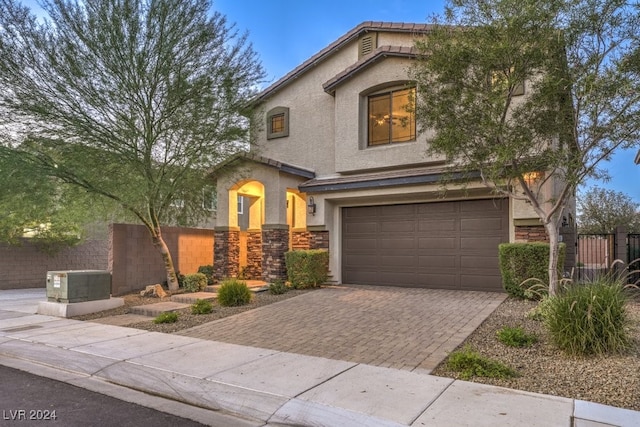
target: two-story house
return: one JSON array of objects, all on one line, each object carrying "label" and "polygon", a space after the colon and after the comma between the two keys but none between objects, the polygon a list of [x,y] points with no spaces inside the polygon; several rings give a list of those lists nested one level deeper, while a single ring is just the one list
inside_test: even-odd
[{"label": "two-story house", "polygon": [[[545,237],[544,230],[526,204],[494,196],[481,182],[443,187],[441,183],[447,159],[427,155],[427,134],[418,133],[412,107],[415,89],[408,77],[408,69],[415,56],[414,39],[425,34],[430,27],[425,24],[365,22],[351,30],[264,90],[255,101],[259,110],[254,146],[249,154],[234,157],[216,170],[218,206],[215,230],[214,264],[218,278],[238,276],[270,281],[285,277],[284,252],[299,248],[324,248],[330,251],[330,273],[336,283],[502,291],[498,262],[498,243],[527,239],[527,235]],[[240,208],[247,223],[241,228],[237,218]]]}]

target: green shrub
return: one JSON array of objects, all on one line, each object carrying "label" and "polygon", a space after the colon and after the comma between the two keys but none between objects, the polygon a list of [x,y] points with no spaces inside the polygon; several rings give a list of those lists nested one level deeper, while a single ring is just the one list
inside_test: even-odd
[{"label": "green shrub", "polygon": [[[504,288],[509,295],[522,299],[539,299],[545,296],[547,288],[544,284],[548,284],[549,244],[540,242],[531,243],[504,243],[499,245],[499,264]],[[561,278],[564,267],[565,244],[560,242],[558,261],[558,270]]]},{"label": "green shrub", "polygon": [[199,267],[197,272],[205,275],[207,279],[207,285],[213,285],[214,283],[214,269],[213,265],[205,265]]},{"label": "green shrub", "polygon": [[499,341],[508,346],[515,347],[528,347],[537,342],[537,337],[533,334],[526,333],[522,327],[506,327],[506,326],[497,331],[497,336]]},{"label": "green shrub", "polygon": [[225,279],[222,283],[217,292],[218,303],[222,306],[239,306],[248,304],[252,298],[251,292],[245,282],[235,279]]},{"label": "green shrub", "polygon": [[509,378],[517,376],[517,372],[511,368],[499,362],[483,356],[471,349],[468,345],[462,349],[451,353],[447,361],[447,367],[455,372],[459,372],[462,379],[470,379],[474,377],[501,378]]},{"label": "green shrub", "polygon": [[549,299],[544,320],[553,342],[561,349],[569,354],[582,355],[612,353],[621,353],[628,349],[631,341],[628,332],[630,320],[626,311],[627,297],[622,283],[610,277],[603,277],[592,283],[570,285],[561,289],[558,295]]},{"label": "green shrub", "polygon": [[278,295],[286,293],[289,289],[287,285],[282,281],[281,280],[277,280],[275,281],[269,285],[269,293],[273,295]]},{"label": "green shrub", "polygon": [[538,321],[543,321],[548,316],[550,303],[550,298],[547,296],[540,300],[536,306],[526,314],[526,317]]},{"label": "green shrub", "polygon": [[197,299],[195,303],[191,306],[191,313],[196,315],[203,314],[207,314],[212,312],[213,311],[213,307],[212,303],[208,300],[202,299]]},{"label": "green shrub", "polygon": [[207,278],[204,274],[200,273],[196,273],[192,274],[189,274],[185,276],[183,283],[183,287],[185,291],[190,292],[198,292],[202,291],[206,288],[207,284]]},{"label": "green shrub", "polygon": [[301,289],[311,287],[316,287],[326,282],[328,275],[328,269],[329,255],[327,251],[323,250],[297,250],[285,252],[285,260],[289,282],[294,289]]},{"label": "green shrub", "polygon": [[174,312],[164,312],[157,316],[153,321],[155,324],[168,323],[174,323],[178,321],[178,313]]}]

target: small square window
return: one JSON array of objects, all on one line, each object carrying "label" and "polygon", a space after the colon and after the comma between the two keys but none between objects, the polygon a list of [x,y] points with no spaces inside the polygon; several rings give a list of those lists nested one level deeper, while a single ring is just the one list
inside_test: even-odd
[{"label": "small square window", "polygon": [[267,139],[272,139],[285,137],[289,136],[289,109],[286,107],[276,107],[267,112]]}]

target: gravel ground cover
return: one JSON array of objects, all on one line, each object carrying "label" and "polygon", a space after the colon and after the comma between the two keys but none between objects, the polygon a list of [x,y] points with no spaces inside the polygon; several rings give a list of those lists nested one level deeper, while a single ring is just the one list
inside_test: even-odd
[{"label": "gravel ground cover", "polygon": [[[266,305],[301,295],[307,292],[313,291],[313,289],[295,290],[293,289],[283,294],[277,295],[272,295],[267,291],[254,294],[251,303],[243,306],[235,307],[226,307],[220,306],[217,302],[213,301],[213,311],[208,314],[201,314],[197,315],[191,314],[191,308],[186,308],[178,311],[178,321],[174,323],[155,324],[152,317],[147,321],[130,324],[126,326],[157,332],[171,333],[186,329]],[[81,320],[92,320],[107,317],[127,314],[131,313],[131,307],[161,302],[170,301],[170,296],[162,299],[154,297],[142,297],[138,294],[129,294],[123,296],[126,305],[115,309],[74,317],[74,319]]]},{"label": "gravel ground cover", "polygon": [[[467,345],[482,355],[499,361],[517,370],[520,376],[510,379],[495,379],[475,377],[470,381],[528,391],[590,401],[633,410],[640,410],[640,300],[636,299],[630,302],[627,307],[629,314],[633,321],[632,334],[634,345],[629,354],[586,357],[570,357],[552,346],[541,321],[531,320],[525,315],[536,306],[535,302],[507,298],[467,339],[460,347]],[[535,334],[538,338],[538,342],[527,348],[516,348],[503,345],[497,338],[497,331],[504,327],[522,327],[526,332]],[[459,374],[447,369],[445,359],[431,374],[457,379]]]}]

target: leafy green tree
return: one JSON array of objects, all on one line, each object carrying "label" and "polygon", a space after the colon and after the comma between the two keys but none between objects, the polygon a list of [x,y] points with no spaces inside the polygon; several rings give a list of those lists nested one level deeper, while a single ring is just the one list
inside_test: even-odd
[{"label": "leafy green tree", "polygon": [[[430,132],[429,150],[446,155],[451,161],[453,170],[467,180],[480,180],[498,194],[530,203],[550,238],[549,274],[549,291],[553,296],[557,288],[558,230],[564,211],[571,202],[578,184],[588,177],[601,177],[607,173],[597,166],[617,149],[639,144],[640,134],[640,34],[638,6],[619,0],[448,0],[443,17],[436,17],[431,32],[415,44],[420,57],[411,70],[417,85],[416,114],[421,130]],[[533,171],[541,172],[537,180],[529,179]]]},{"label": "leafy green tree", "polygon": [[106,199],[96,199],[81,188],[66,185],[54,178],[41,174],[39,170],[28,165],[12,162],[11,152],[6,152],[4,147],[0,147],[0,152],[4,151],[6,155],[0,155],[0,181],[2,185],[0,192],[0,242],[16,245],[21,245],[26,241],[25,237],[43,252],[52,254],[63,248],[80,243],[86,236],[86,227],[95,222],[126,219],[118,216],[114,206]]},{"label": "leafy green tree", "polygon": [[587,234],[599,234],[612,233],[617,226],[625,226],[629,232],[636,233],[640,232],[640,204],[634,202],[632,198],[625,193],[598,187],[593,187],[578,195],[577,201],[578,213],[577,219],[579,232]]},{"label": "leafy green tree", "polygon": [[178,289],[173,260],[161,233],[161,226],[171,223],[193,223],[203,217],[202,190],[207,183],[207,172],[210,167],[240,149],[248,140],[248,104],[264,75],[253,48],[220,13],[212,11],[211,2],[204,0],[46,0],[41,3],[47,19],[39,19],[13,0],[0,0],[0,128],[5,139],[3,155],[19,168],[36,169],[46,176],[80,189],[93,196],[107,198],[145,225],[165,264],[169,289]]}]

